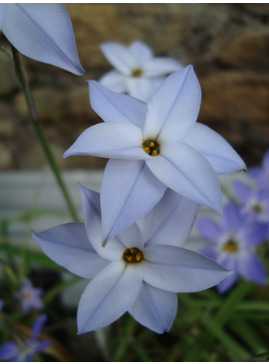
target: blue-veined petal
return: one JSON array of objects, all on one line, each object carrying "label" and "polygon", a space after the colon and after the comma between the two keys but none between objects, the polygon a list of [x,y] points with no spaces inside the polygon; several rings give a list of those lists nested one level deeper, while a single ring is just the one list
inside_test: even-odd
[{"label": "blue-veined petal", "polygon": [[[121,244],[126,248],[130,248],[135,247],[141,250],[143,250],[144,246],[144,240],[142,235],[140,229],[136,223],[134,223],[128,228],[118,233],[115,239],[116,240],[120,241]],[[109,241],[107,245],[108,246],[112,243]]]},{"label": "blue-veined petal", "polygon": [[265,284],[266,278],[266,273],[264,268],[262,264],[255,254],[254,253],[249,251],[244,254],[238,261],[238,270],[241,275],[247,280],[253,281],[260,284]]},{"label": "blue-veined petal", "polygon": [[154,57],[154,55],[150,47],[146,44],[140,41],[136,40],[137,41],[133,41],[129,46],[129,50],[133,56],[137,61],[138,62],[142,64],[148,61],[152,58]]},{"label": "blue-veined petal", "polygon": [[196,223],[196,227],[199,234],[204,238],[208,240],[213,243],[217,243],[220,239],[223,233],[223,230],[218,223],[208,218],[204,218],[202,217],[197,219]]},{"label": "blue-veined petal", "polygon": [[63,4],[13,4],[9,3],[6,8],[5,18],[2,25],[2,31],[13,46],[24,55],[39,61],[57,66],[78,75],[82,75],[85,72],[80,63],[77,52],[76,44],[71,21]]},{"label": "blue-veined petal", "polygon": [[158,204],[146,215],[140,219],[139,219],[137,223],[140,228],[144,238],[144,241],[148,244],[155,244],[180,246],[186,241],[190,233],[196,216],[198,205],[197,203],[182,197],[170,189],[168,189]]},{"label": "blue-veined petal", "polygon": [[12,341],[6,341],[0,348],[0,359],[3,360],[9,360],[13,361],[17,359],[19,354],[19,345]]},{"label": "blue-veined petal", "polygon": [[89,81],[90,102],[93,109],[104,121],[117,122],[122,122],[131,123],[142,129],[144,125],[146,115],[147,105],[143,102],[127,95],[122,95],[111,91],[101,85],[95,81]]},{"label": "blue-veined petal", "polygon": [[189,199],[209,206],[213,208],[219,213],[221,213],[222,207],[222,198],[219,181],[214,170],[206,159],[194,149],[183,143],[173,141],[161,144],[161,152],[158,156],[145,160],[145,162],[154,175],[165,185],[181,195]]},{"label": "blue-veined petal", "polygon": [[196,123],[189,133],[184,137],[184,142],[188,144],[197,150],[204,155],[213,167],[217,174],[230,173],[242,169],[246,169],[246,165],[241,158],[224,138],[207,126],[199,123]]},{"label": "blue-veined petal", "polygon": [[176,60],[172,58],[166,57],[155,57],[146,62],[143,66],[143,76],[146,77],[153,77],[157,76],[164,75],[181,70],[185,67]]},{"label": "blue-veined petal", "polygon": [[135,58],[130,51],[128,47],[120,43],[116,42],[105,42],[100,45],[100,47],[104,55],[111,64],[119,71],[128,76],[131,74],[132,69],[137,67],[137,62]]},{"label": "blue-veined petal", "polygon": [[234,182],[233,180],[233,187],[234,191],[237,196],[243,203],[247,203],[251,196],[253,192],[250,186],[247,185],[243,182],[235,180]]},{"label": "blue-veined petal", "polygon": [[82,207],[84,218],[84,223],[88,238],[95,250],[101,257],[110,261],[115,260],[121,259],[125,246],[121,244],[118,240],[114,239],[110,240],[106,247],[102,246],[102,228],[101,223],[100,200],[100,194],[79,184],[80,190],[81,191]]},{"label": "blue-veined petal", "polygon": [[149,170],[143,161],[110,160],[106,166],[101,187],[101,207],[102,215],[103,237],[104,240],[115,235],[126,228],[131,225],[151,210],[159,201],[165,192],[166,188]]},{"label": "blue-veined petal", "polygon": [[123,93],[127,92],[126,85],[126,77],[119,72],[115,70],[112,70],[107,72],[98,80],[101,85],[114,92]]},{"label": "blue-veined petal", "polygon": [[33,238],[48,257],[71,272],[79,276],[86,278],[92,278],[110,262],[98,256],[91,245],[86,234],[84,223],[67,223],[47,230],[36,233],[32,233]]},{"label": "blue-veined petal", "polygon": [[72,155],[89,155],[107,158],[130,159],[134,159],[143,160],[150,157],[147,153],[145,153],[142,147],[142,139],[141,130],[133,124],[120,122],[118,123],[108,123],[102,122],[88,128],[84,131],[64,154],[63,157],[65,158]]},{"label": "blue-veined petal", "polygon": [[158,289],[143,282],[142,288],[138,297],[136,301],[129,311],[129,312],[134,318],[137,321],[144,326],[160,334],[169,331],[173,323],[177,310],[177,297],[175,293],[173,293]]},{"label": "blue-veined petal", "polygon": [[235,284],[237,277],[237,273],[234,272],[233,274],[226,278],[221,282],[217,285],[217,290],[218,288],[219,293],[223,293],[229,289],[229,288]]},{"label": "blue-veined petal", "polygon": [[127,265],[122,261],[118,262],[112,262],[93,279],[86,288],[81,297],[78,308],[78,313],[77,317],[78,323],[78,333],[81,334],[85,332],[99,329],[112,323],[129,310],[135,301],[141,289],[142,283],[142,278],[141,269],[137,263],[135,267],[131,265]]},{"label": "blue-veined petal", "polygon": [[157,137],[161,140],[181,140],[186,134],[195,124],[199,112],[201,99],[201,91],[199,83],[192,66],[189,66],[172,74],[166,78],[148,103],[148,110],[143,135],[145,138],[150,137]]},{"label": "blue-veined petal", "polygon": [[195,252],[181,248],[170,246],[153,245],[144,249],[144,255],[145,261],[143,265],[144,273],[143,277],[145,282],[157,288],[166,290],[172,292],[195,292],[207,289],[217,284],[222,280],[231,274],[231,272],[212,260]]},{"label": "blue-veined petal", "polygon": [[229,201],[225,206],[223,213],[220,220],[220,224],[225,232],[225,230],[231,233],[235,233],[238,229],[239,228],[241,223],[242,223],[242,216],[240,213],[240,209],[238,205],[231,201]]}]

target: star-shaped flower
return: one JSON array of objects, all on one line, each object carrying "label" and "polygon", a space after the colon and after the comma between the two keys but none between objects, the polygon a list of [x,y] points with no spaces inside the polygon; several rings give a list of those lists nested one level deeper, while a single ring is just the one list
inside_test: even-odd
[{"label": "star-shaped flower", "polygon": [[32,283],[28,278],[24,277],[22,281],[22,285],[19,291],[16,295],[18,298],[23,312],[27,312],[31,309],[34,308],[39,309],[43,308],[43,303],[40,297],[43,291],[39,288],[35,288],[32,284]]},{"label": "star-shaped flower", "polygon": [[0,29],[12,45],[22,54],[33,59],[59,67],[78,75],[82,75],[85,71],[81,65],[78,57],[75,39],[71,22],[68,14],[63,4],[10,4],[0,4]]},{"label": "star-shaped flower", "polygon": [[199,111],[201,99],[201,93],[200,86],[192,66],[188,66],[184,70],[176,72],[166,78],[147,104],[129,96],[115,93],[105,88],[96,82],[90,80],[90,99],[92,108],[98,113],[105,122],[93,126],[85,130],[64,154],[64,158],[71,155],[89,155],[110,158],[105,170],[101,188],[101,197],[102,219],[104,234],[104,240],[129,226],[152,209],[161,198],[168,188],[187,198],[212,207],[220,213],[222,208],[222,197],[217,174],[227,173],[245,168],[245,164],[231,146],[218,134],[208,127],[196,122]]},{"label": "star-shaped flower", "polygon": [[101,44],[101,50],[110,63],[114,66],[115,70],[112,70],[103,75],[99,81],[102,85],[115,92],[126,93],[143,101],[147,101],[162,82],[166,75],[184,68],[183,65],[174,59],[167,57],[154,57],[152,50],[144,43],[140,41],[134,41],[128,47],[118,42],[108,42]]},{"label": "star-shaped flower", "polygon": [[218,284],[217,289],[222,293],[229,289],[235,282],[238,275],[242,276],[244,279],[256,282],[261,284],[265,284],[265,271],[261,263],[254,252],[255,247],[266,239],[266,225],[251,221],[246,216],[241,214],[240,207],[232,202],[228,202],[224,209],[223,214],[217,222],[207,218],[201,218],[197,219],[196,226],[199,234],[211,243],[202,248],[200,252],[213,259],[227,268],[235,271],[232,275]]},{"label": "star-shaped flower", "polygon": [[18,336],[18,341],[8,341],[3,344],[0,348],[0,359],[3,360],[22,362],[32,361],[35,354],[40,353],[47,348],[50,344],[50,340],[40,340],[39,336],[42,330],[44,324],[48,317],[44,314],[40,314],[36,319],[32,327],[31,333],[31,337],[23,341]]},{"label": "star-shaped flower", "polygon": [[139,221],[109,241],[105,247],[101,246],[102,234],[100,212],[100,197],[98,193],[81,186],[84,223],[68,223],[37,233],[33,233],[33,237],[42,249],[50,258],[66,268],[73,273],[91,280],[81,297],[78,309],[78,332],[82,333],[104,327],[112,323],[128,311],[139,323],[156,332],[162,333],[170,329],[177,311],[177,292],[194,292],[206,289],[215,285],[231,273],[215,262],[197,253],[179,247],[189,235],[196,214],[197,204],[187,200],[168,190],[163,198],[153,210]]}]

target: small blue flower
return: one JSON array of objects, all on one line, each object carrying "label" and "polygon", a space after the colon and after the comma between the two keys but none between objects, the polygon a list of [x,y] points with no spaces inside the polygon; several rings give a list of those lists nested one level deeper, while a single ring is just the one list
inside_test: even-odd
[{"label": "small blue flower", "polygon": [[228,202],[224,209],[223,214],[217,222],[207,218],[201,218],[197,219],[196,226],[199,234],[211,243],[202,248],[200,252],[205,255],[215,260],[226,268],[234,271],[234,273],[217,285],[217,289],[222,293],[229,289],[235,282],[239,274],[245,279],[261,284],[265,284],[265,272],[264,268],[254,252],[254,247],[266,240],[266,225],[253,221],[249,221],[248,217],[240,213],[240,206],[235,205],[233,202]]},{"label": "small blue flower", "polygon": [[80,63],[77,51],[76,44],[71,21],[67,11],[63,4],[12,4],[14,3],[4,4],[0,3],[0,29],[12,45],[22,54],[33,59],[59,67],[78,75],[82,75],[85,72]]},{"label": "small blue flower", "polygon": [[38,337],[42,330],[44,324],[48,317],[44,314],[40,314],[36,319],[32,327],[31,332],[32,336],[25,341],[14,342],[16,341],[9,341],[4,343],[0,348],[0,360],[17,361],[21,361],[23,362],[32,361],[34,355],[41,352],[45,349],[50,345],[50,340],[40,340]]},{"label": "small blue flower", "polygon": [[31,309],[34,308],[39,309],[43,308],[43,303],[40,297],[42,293],[42,291],[40,288],[36,288],[32,285],[31,281],[27,278],[23,278],[22,283],[22,285],[19,291],[16,295],[18,297],[21,307],[22,311],[26,313]]}]

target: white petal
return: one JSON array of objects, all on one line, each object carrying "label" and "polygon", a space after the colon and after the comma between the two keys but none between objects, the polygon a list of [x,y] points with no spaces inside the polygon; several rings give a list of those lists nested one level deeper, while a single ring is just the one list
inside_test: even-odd
[{"label": "white petal", "polygon": [[160,334],[169,331],[173,323],[177,310],[177,295],[174,293],[167,292],[151,286],[143,282],[142,288],[138,297],[134,305],[129,309],[129,313],[134,317],[134,319],[144,326]]},{"label": "white petal", "polygon": [[107,59],[115,68],[117,70],[121,72],[125,75],[130,75],[132,69],[136,67],[137,67],[137,62],[132,53],[130,52],[129,47],[123,45],[123,44],[116,42],[105,42],[100,45],[101,50]]},{"label": "white petal", "polygon": [[181,248],[170,246],[157,245],[144,248],[144,255],[145,261],[143,265],[144,273],[144,281],[149,284],[157,288],[166,290],[172,292],[195,292],[207,289],[217,284],[232,273],[214,261],[195,252]]},{"label": "white petal", "polygon": [[164,75],[181,70],[183,70],[184,66],[176,60],[172,58],[166,57],[156,57],[146,62],[143,67],[144,73],[143,71],[143,75],[146,77],[153,77],[157,76]]},{"label": "white petal", "polygon": [[131,123],[142,129],[144,125],[145,121],[147,106],[143,102],[126,95],[122,95],[111,91],[94,81],[89,81],[90,102],[93,109],[104,121],[117,122],[124,122]]},{"label": "white petal", "polygon": [[195,125],[185,137],[184,142],[188,144],[197,150],[205,156],[216,172],[218,174],[226,173],[230,173],[242,169],[246,169],[246,165],[240,157],[224,138],[210,128],[205,125],[197,123]]},{"label": "white petal", "polygon": [[143,135],[145,137],[157,137],[161,140],[179,140],[183,138],[188,131],[192,128],[196,121],[199,111],[201,99],[201,91],[199,83],[191,65],[182,70],[174,73],[165,79],[148,103],[148,110]]},{"label": "white petal", "polygon": [[161,84],[164,79],[165,78],[161,76],[161,77],[150,78],[142,77],[134,77],[126,79],[127,93],[128,91],[129,95],[145,102],[147,102],[153,95]]},{"label": "white petal", "polygon": [[32,233],[33,238],[48,257],[71,272],[79,276],[86,278],[92,278],[110,262],[98,256],[91,245],[86,234],[84,223],[68,223],[43,231],[36,233]]},{"label": "white petal", "polygon": [[146,215],[140,219],[139,219],[137,223],[140,228],[144,238],[144,241],[148,244],[156,244],[181,246],[186,241],[190,234],[194,221],[195,221],[198,205],[197,203],[182,197],[170,189],[167,190],[163,197],[157,205]]},{"label": "white petal", "polygon": [[4,21],[5,15],[7,4],[5,4],[1,3],[0,6],[0,30],[2,29],[2,25]]},{"label": "white petal", "polygon": [[135,301],[140,291],[142,284],[141,270],[139,265],[133,266],[124,264],[124,262],[113,262],[100,272],[88,285],[82,295],[79,303],[77,319],[78,321],[78,333],[81,334],[85,332],[99,329],[112,323],[129,310]]},{"label": "white petal", "polygon": [[102,216],[103,236],[104,240],[116,234],[131,225],[148,212],[157,204],[162,197],[166,189],[164,185],[156,179],[148,169],[144,162],[138,161],[110,160],[106,166],[101,187],[101,206]]},{"label": "white petal", "polygon": [[59,67],[78,75],[82,75],[85,72],[80,63],[77,52],[76,44],[71,21],[64,5],[60,4],[8,4],[6,10],[5,18],[2,27],[3,32],[7,38],[19,52],[29,57],[42,62],[51,64]]},{"label": "white petal", "polygon": [[186,144],[179,142],[171,142],[161,144],[161,154],[145,161],[148,167],[157,178],[168,187],[183,196],[189,199],[209,206],[213,208],[219,213],[221,213],[222,207],[222,198],[219,181],[213,169],[207,160],[200,154],[197,151]]},{"label": "white petal", "polygon": [[89,155],[106,158],[133,159],[143,160],[150,157],[144,151],[142,147],[142,139],[141,130],[132,124],[120,122],[118,123],[108,123],[102,122],[88,128],[84,131],[64,154],[63,157],[65,158],[72,155]]},{"label": "white petal", "polygon": [[103,86],[114,92],[123,93],[125,93],[127,91],[126,86],[126,76],[123,75],[117,71],[113,70],[106,72],[99,80],[99,83]]},{"label": "white petal", "polygon": [[102,246],[102,228],[101,224],[100,201],[100,194],[80,184],[79,185],[81,193],[82,206],[84,218],[84,222],[86,230],[89,240],[97,253],[102,257],[110,261],[115,260],[121,259],[122,254],[125,248],[119,241],[115,241],[115,239],[105,246],[106,247]]},{"label": "white petal", "polygon": [[150,47],[144,43],[140,41],[136,40],[137,41],[134,41],[130,44],[129,49],[134,58],[136,59],[138,63],[142,64],[148,61],[152,58],[153,58],[153,53]]}]

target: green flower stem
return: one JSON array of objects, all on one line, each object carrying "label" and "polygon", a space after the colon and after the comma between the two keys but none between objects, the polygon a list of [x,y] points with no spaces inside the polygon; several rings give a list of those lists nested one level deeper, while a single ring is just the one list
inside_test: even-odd
[{"label": "green flower stem", "polygon": [[64,181],[49,144],[38,117],[33,97],[30,90],[28,81],[27,76],[23,67],[20,60],[19,52],[11,45],[14,63],[15,71],[24,94],[29,113],[29,119],[35,130],[52,171],[53,171],[56,180],[65,200],[71,216],[74,221],[79,221],[76,211]]}]

